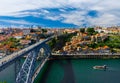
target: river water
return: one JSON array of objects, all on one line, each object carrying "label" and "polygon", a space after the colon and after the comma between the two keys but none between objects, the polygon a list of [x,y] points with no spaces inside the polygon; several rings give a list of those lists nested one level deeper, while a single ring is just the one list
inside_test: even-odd
[{"label": "river water", "polygon": [[[49,61],[45,64],[43,69],[40,73],[35,83],[120,83],[120,59],[73,59],[69,60],[65,59],[67,60],[53,60]],[[14,83],[15,76],[14,69],[14,64],[3,70],[5,71],[0,72],[0,81],[6,81],[8,83]],[[96,65],[107,65],[108,67],[108,69],[106,70],[96,70],[92,67]]]}]

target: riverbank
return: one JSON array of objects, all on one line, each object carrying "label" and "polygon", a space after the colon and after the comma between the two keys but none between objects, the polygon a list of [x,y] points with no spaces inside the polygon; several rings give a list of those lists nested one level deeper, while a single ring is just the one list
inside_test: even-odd
[{"label": "riverbank", "polygon": [[120,59],[120,55],[54,55],[50,56],[49,60],[60,59]]}]

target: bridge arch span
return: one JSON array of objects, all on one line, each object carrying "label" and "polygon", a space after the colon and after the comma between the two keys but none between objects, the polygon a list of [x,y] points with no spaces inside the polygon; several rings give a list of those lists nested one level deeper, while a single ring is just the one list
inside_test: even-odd
[{"label": "bridge arch span", "polygon": [[43,45],[38,46],[29,52],[26,59],[25,60],[22,66],[22,67],[19,72],[16,79],[16,83],[32,83],[34,79],[32,79],[33,76],[35,72],[35,65],[37,58],[40,58],[40,62],[41,60],[40,64],[41,63],[45,61],[47,57],[48,58],[51,54],[50,47],[45,43],[41,44]]}]

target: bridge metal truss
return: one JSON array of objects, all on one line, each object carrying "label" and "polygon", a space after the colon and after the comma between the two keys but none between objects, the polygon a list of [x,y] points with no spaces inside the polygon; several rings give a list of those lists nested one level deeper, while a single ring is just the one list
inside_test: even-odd
[{"label": "bridge metal truss", "polygon": [[[38,46],[34,49],[29,52],[27,57],[22,66],[22,67],[19,72],[16,79],[16,83],[32,83],[33,82],[32,78],[34,74],[36,68],[35,64],[38,56],[41,56],[40,58],[41,62],[42,63],[45,59],[51,55],[51,52],[49,46],[47,44],[43,43],[42,45]],[[41,55],[40,50],[42,48],[44,49],[44,53],[45,54]]]},{"label": "bridge metal truss", "polygon": [[19,59],[15,61],[15,80],[20,70],[21,66],[21,62],[20,57]]}]

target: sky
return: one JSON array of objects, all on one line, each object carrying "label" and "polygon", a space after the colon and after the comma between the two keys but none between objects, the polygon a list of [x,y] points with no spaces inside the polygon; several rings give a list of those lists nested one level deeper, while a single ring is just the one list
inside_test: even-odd
[{"label": "sky", "polygon": [[0,0],[0,26],[15,26],[22,27],[24,26],[29,27],[33,26],[50,27],[76,27],[95,26],[109,26],[120,25],[120,0]]}]

